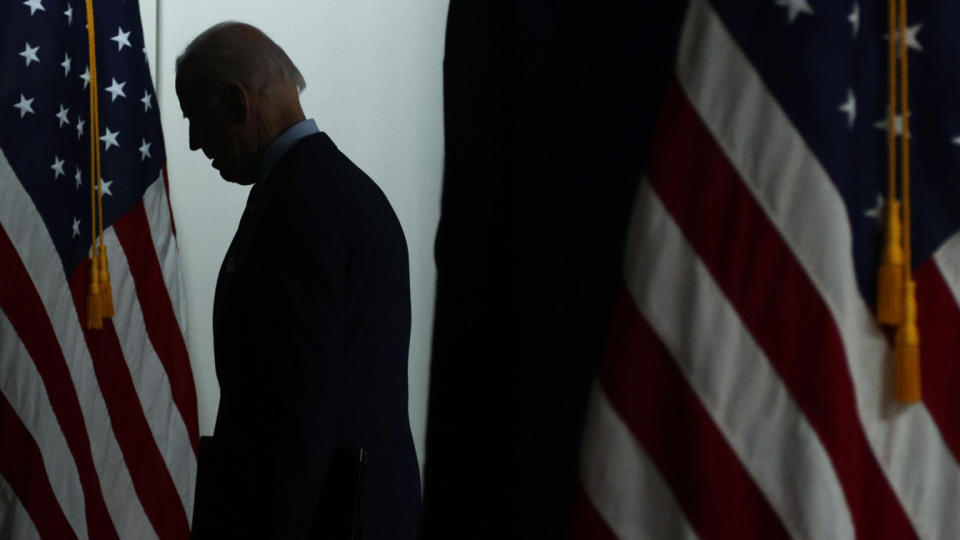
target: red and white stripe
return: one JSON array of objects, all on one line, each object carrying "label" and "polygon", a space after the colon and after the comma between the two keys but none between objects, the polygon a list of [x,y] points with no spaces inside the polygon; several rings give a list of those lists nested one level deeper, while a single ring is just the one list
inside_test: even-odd
[{"label": "red and white stripe", "polygon": [[584,442],[581,477],[585,494],[596,506],[611,533],[620,538],[639,540],[653,538],[696,539],[696,534],[688,523],[665,481],[642,447],[631,434],[628,426],[623,422],[607,399],[599,385],[593,387]]},{"label": "red and white stripe", "polygon": [[[40,457],[49,478],[58,478],[51,485],[55,498],[77,538],[84,539],[88,537],[82,500],[69,504],[73,494],[82,492],[78,473],[65,438],[59,427],[50,402],[45,392],[36,392],[37,388],[46,389],[42,379],[33,362],[4,362],[0,363],[0,391],[9,403],[13,410],[26,412],[21,417],[29,437],[41,448],[48,449]],[[4,314],[0,312],[0,333],[4,338],[0,343],[0,359],[27,358],[28,354],[9,321]]]},{"label": "red and white stripe", "polygon": [[104,242],[109,252],[111,273],[117,276],[112,281],[116,310],[113,320],[127,366],[132,376],[140,407],[145,411],[151,411],[145,417],[165,463],[173,478],[183,507],[193,509],[193,490],[198,461],[192,451],[183,451],[191,447],[190,435],[186,424],[171,403],[172,391],[169,378],[157,354],[148,338],[143,314],[138,301],[132,275],[125,256],[115,232],[111,228],[104,231]]},{"label": "red and white stripe", "polygon": [[40,534],[14,492],[12,487],[0,475],[0,523],[4,523],[10,538],[28,540],[41,539]]},{"label": "red and white stripe", "polygon": [[[960,348],[960,238],[953,238],[917,270],[925,402],[907,408],[890,403],[891,348],[857,289],[852,256],[852,235],[843,201],[826,172],[707,1],[691,0],[680,42],[675,80],[668,89],[647,181],[639,188],[625,256],[624,282],[588,422],[581,477],[585,497],[578,502],[577,516],[600,515],[603,521],[576,517],[575,523],[591,522],[598,536],[651,537],[648,523],[624,521],[623,501],[672,500],[679,513],[664,510],[653,515],[658,527],[691,528],[699,537],[898,538],[951,538],[960,536],[960,472],[956,458],[960,445],[960,418],[950,391],[960,375],[954,352]],[[650,461],[666,487],[636,480],[637,461]],[[626,444],[633,462],[600,467],[595,462],[624,454]],[[619,438],[596,434],[623,424]]]},{"label": "red and white stripe", "polygon": [[183,339],[175,245],[168,217],[149,221],[143,205],[167,204],[162,182],[154,182],[143,201],[106,231],[104,238],[109,251],[116,316],[102,330],[88,331],[82,327],[87,280],[85,263],[73,276],[66,276],[44,222],[4,156],[0,153],[0,266],[0,366],[4,373],[0,391],[0,421],[3,425],[0,447],[0,475],[9,500],[0,499],[0,516],[16,530],[46,538],[188,538],[192,509],[198,435],[195,389]]},{"label": "red and white stripe", "polygon": [[169,203],[169,199],[164,178],[160,177],[150,185],[143,196],[143,203],[153,245],[159,261],[164,283],[172,301],[178,326],[181,334],[187,340],[186,321],[186,303],[179,300],[181,296],[181,286],[182,278],[181,267],[178,261],[178,250],[175,234],[170,234],[174,229]]}]

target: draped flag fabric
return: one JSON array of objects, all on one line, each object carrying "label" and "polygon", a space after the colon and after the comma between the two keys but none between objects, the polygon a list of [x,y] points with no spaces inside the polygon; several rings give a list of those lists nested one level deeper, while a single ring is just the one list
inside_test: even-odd
[{"label": "draped flag fabric", "polygon": [[892,338],[874,318],[876,274],[882,241],[881,213],[886,183],[886,129],[902,130],[887,123],[887,2],[792,0],[753,2],[691,0],[680,37],[675,73],[665,97],[645,179],[637,192],[625,253],[622,287],[587,417],[572,538],[960,538],[960,326],[960,178],[960,54],[955,29],[960,3],[910,2],[905,36],[910,66],[910,140],[912,156],[913,274],[917,284],[923,399],[918,405],[899,405],[892,400]]},{"label": "draped flag fabric", "polygon": [[[93,1],[101,133],[91,133],[89,92],[91,88],[85,3],[78,0],[5,0],[0,3],[0,538],[188,538],[199,439],[195,385],[186,351],[177,249],[167,194],[164,148],[155,92],[150,77],[137,2]],[[86,330],[87,257],[91,244],[90,137],[97,137],[101,150],[105,246],[108,250],[116,315],[100,330]]]}]

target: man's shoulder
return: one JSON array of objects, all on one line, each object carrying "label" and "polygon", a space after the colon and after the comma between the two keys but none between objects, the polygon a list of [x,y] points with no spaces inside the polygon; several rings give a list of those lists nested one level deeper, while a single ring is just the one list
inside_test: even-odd
[{"label": "man's shoulder", "polygon": [[275,171],[285,175],[298,174],[310,174],[321,168],[331,173],[336,172],[351,174],[364,174],[346,155],[342,153],[327,134],[321,131],[302,138],[282,157]]},{"label": "man's shoulder", "polygon": [[330,137],[325,132],[321,131],[306,136],[297,141],[281,159],[281,163],[288,162],[295,165],[320,161],[337,157],[338,149]]},{"label": "man's shoulder", "polygon": [[300,208],[316,218],[336,220],[340,222],[397,220],[393,209],[380,187],[350,159],[339,150],[327,134],[320,132],[301,139],[279,162],[264,187],[264,191],[282,207],[289,209]]},{"label": "man's shoulder", "polygon": [[327,196],[346,190],[365,190],[375,183],[337,147],[326,133],[320,132],[305,137],[296,143],[278,164],[267,183],[282,184],[303,196],[302,189],[311,192],[320,192]]}]

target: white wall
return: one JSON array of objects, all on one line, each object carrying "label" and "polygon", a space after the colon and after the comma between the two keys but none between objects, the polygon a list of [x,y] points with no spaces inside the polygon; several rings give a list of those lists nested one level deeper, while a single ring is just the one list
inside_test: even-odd
[{"label": "white wall", "polygon": [[241,215],[248,189],[223,182],[201,153],[188,151],[188,124],[182,117],[174,90],[174,60],[191,39],[212,24],[230,19],[256,24],[282,46],[304,75],[308,85],[301,98],[306,116],[313,117],[343,151],[382,187],[398,215],[408,241],[411,268],[412,328],[409,368],[411,426],[422,468],[435,279],[433,241],[438,220],[443,150],[442,113],[442,62],[447,0],[324,0],[289,0],[270,2],[247,0],[144,0],[141,7],[145,26],[157,25],[155,30],[144,28],[149,50],[155,35],[157,42],[152,57],[165,137],[172,202],[185,281],[188,319],[188,347],[197,385],[201,434],[211,434],[220,395],[214,371],[211,319],[215,283],[219,267]]}]

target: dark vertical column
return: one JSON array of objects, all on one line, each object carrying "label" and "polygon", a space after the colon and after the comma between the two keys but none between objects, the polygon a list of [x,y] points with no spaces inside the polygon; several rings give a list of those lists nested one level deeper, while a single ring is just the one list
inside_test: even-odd
[{"label": "dark vertical column", "polygon": [[444,71],[446,151],[441,217],[436,246],[438,277],[425,470],[423,538],[562,538],[575,486],[586,396],[599,358],[620,273],[625,230],[634,192],[641,176],[658,105],[670,73],[684,3],[591,1],[450,2]]}]

